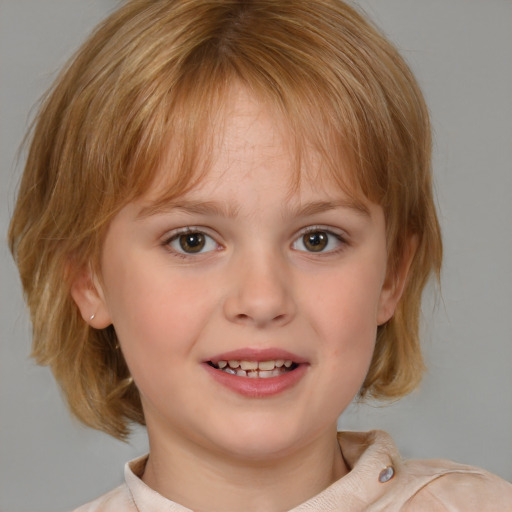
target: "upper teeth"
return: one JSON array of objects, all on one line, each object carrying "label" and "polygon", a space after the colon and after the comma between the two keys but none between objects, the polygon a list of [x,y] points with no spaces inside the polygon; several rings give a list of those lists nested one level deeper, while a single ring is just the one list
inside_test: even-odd
[{"label": "upper teeth", "polygon": [[246,371],[251,370],[257,370],[270,371],[276,368],[280,368],[284,366],[289,369],[293,364],[291,360],[274,360],[262,361],[232,360],[227,361],[221,360],[216,363],[216,366],[221,369],[222,369],[229,365],[230,368],[235,369],[239,368]]}]

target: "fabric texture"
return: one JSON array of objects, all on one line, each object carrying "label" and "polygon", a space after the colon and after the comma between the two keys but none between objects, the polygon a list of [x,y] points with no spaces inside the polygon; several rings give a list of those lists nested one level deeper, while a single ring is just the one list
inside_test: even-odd
[{"label": "fabric texture", "polygon": [[[289,512],[310,512],[314,511],[329,512],[460,512],[512,512],[512,485],[485,470],[444,460],[402,460],[390,436],[382,431],[372,431],[367,433],[341,432],[338,437],[344,458],[350,468],[350,472],[314,497],[294,508]],[[141,479],[148,455],[125,464],[125,483],[107,494],[75,510],[74,512],[192,512],[188,508],[166,499],[147,486]],[[392,475],[388,481],[380,482]]]}]

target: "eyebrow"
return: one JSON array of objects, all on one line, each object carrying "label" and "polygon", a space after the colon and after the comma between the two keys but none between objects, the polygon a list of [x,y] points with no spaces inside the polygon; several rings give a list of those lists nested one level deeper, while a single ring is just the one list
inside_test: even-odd
[{"label": "eyebrow", "polygon": [[[235,218],[239,211],[240,207],[212,201],[183,201],[178,201],[160,202],[146,206],[137,214],[137,219],[143,219],[155,215],[168,213],[178,210],[186,214],[212,215],[227,218]],[[332,210],[341,208],[351,210],[360,215],[366,217],[370,217],[370,212],[366,205],[360,201],[350,200],[338,200],[336,201],[316,201],[294,207],[284,212],[284,216],[288,217],[306,217]]]},{"label": "eyebrow", "polygon": [[229,218],[233,218],[237,216],[239,208],[229,205],[212,201],[185,201],[177,201],[161,202],[149,205],[141,209],[137,216],[137,219],[143,219],[154,215],[170,213],[172,211],[178,210],[188,214],[212,215]]},{"label": "eyebrow", "polygon": [[291,216],[300,217],[306,217],[332,210],[339,209],[339,208],[352,210],[359,215],[366,217],[370,217],[370,212],[367,206],[363,202],[359,201],[346,199],[347,200],[327,201],[319,201],[308,203],[304,205],[300,205],[290,211]]}]

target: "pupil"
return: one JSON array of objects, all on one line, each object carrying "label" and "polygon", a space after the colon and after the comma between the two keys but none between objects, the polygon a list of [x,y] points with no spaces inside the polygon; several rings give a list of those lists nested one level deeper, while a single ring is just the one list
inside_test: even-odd
[{"label": "pupil", "polygon": [[328,238],[327,234],[324,232],[315,232],[313,233],[309,233],[304,236],[303,240],[305,245],[307,249],[314,252],[318,252],[323,250],[327,246]]},{"label": "pupil", "polygon": [[205,237],[200,233],[186,233],[188,234],[181,235],[179,239],[180,246],[185,252],[194,253],[198,252],[204,248],[205,242]]}]

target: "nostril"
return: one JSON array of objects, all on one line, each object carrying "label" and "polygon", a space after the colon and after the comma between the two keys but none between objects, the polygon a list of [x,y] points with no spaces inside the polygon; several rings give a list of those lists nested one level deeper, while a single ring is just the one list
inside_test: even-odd
[{"label": "nostril", "polygon": [[284,325],[294,317],[294,304],[290,297],[286,294],[268,293],[263,294],[262,290],[258,291],[254,285],[251,293],[244,289],[239,293],[235,292],[226,298],[223,305],[223,312],[229,321],[241,324],[249,324],[261,327],[265,325]]},{"label": "nostril", "polygon": [[[236,315],[236,320],[244,322],[250,320],[251,320],[252,317],[247,314],[241,313]],[[279,322],[283,321],[287,318],[287,314],[282,314],[274,317],[274,318],[270,321],[279,323]]]}]

